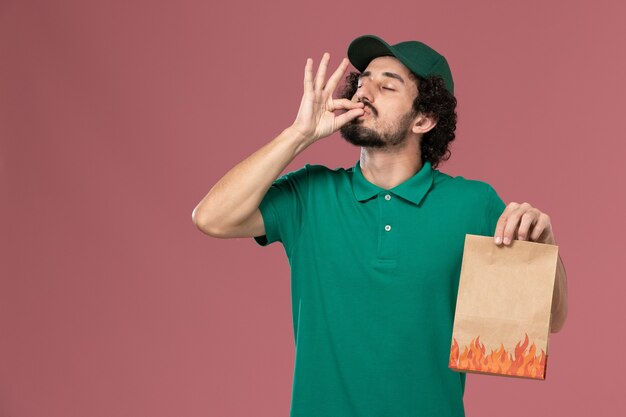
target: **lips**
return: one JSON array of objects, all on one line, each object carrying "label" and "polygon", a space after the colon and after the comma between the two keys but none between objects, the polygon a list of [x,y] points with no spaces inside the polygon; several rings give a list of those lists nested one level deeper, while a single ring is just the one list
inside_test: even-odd
[{"label": "lips", "polygon": [[366,106],[365,105],[363,109],[364,111],[363,115],[359,116],[359,118],[364,118],[364,117],[372,115],[374,113],[371,109]]},{"label": "lips", "polygon": [[364,103],[364,114],[372,115],[371,114],[377,115],[377,111],[369,104],[368,103]]}]

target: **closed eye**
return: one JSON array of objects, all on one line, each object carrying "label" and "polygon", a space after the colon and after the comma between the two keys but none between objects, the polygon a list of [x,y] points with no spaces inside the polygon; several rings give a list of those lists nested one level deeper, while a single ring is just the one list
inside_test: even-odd
[{"label": "closed eye", "polygon": [[396,91],[394,89],[387,87],[383,87],[383,89],[389,90],[392,91]]}]

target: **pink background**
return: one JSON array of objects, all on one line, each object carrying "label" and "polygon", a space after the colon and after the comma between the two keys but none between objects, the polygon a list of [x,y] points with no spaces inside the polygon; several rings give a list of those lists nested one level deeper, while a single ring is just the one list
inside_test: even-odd
[{"label": "pink background", "polygon": [[[334,68],[354,37],[371,32],[393,43],[416,38],[430,44],[448,57],[456,83],[459,123],[450,161],[439,168],[444,172],[490,182],[506,202],[525,200],[550,215],[569,279],[570,315],[563,331],[552,336],[546,382],[468,374],[465,402],[468,416],[614,416],[626,413],[623,391],[624,363],[624,232],[625,228],[624,109],[626,62],[623,2],[573,1],[475,2],[282,2],[138,1],[65,1],[45,2],[4,0],[0,10],[0,417],[218,416],[288,416],[294,357],[288,263],[280,243],[263,249],[251,239],[218,240],[201,234],[191,222],[192,209],[224,173],[292,123],[301,99],[304,61],[330,51]],[[358,159],[358,150],[335,135],[309,148],[288,166],[286,172],[310,163],[349,167]]]}]

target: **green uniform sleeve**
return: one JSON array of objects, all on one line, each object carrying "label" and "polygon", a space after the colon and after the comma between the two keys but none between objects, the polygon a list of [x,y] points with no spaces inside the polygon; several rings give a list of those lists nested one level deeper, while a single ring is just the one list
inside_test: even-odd
[{"label": "green uniform sleeve", "polygon": [[486,213],[483,230],[483,235],[488,236],[494,236],[497,223],[500,216],[505,209],[506,205],[491,185],[487,184],[486,207]]},{"label": "green uniform sleeve", "polygon": [[263,218],[265,231],[265,235],[253,237],[260,246],[266,246],[277,241],[282,242],[288,255],[297,240],[301,229],[306,202],[308,198],[309,180],[309,163],[302,168],[286,174],[275,180],[260,203],[259,208]]}]

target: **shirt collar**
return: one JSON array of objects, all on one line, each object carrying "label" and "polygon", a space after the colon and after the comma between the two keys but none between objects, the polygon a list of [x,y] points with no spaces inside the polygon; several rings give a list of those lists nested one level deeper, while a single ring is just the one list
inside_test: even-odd
[{"label": "shirt collar", "polygon": [[368,200],[382,191],[388,191],[401,197],[417,205],[418,205],[429,190],[432,184],[433,178],[433,171],[430,161],[425,161],[419,171],[410,178],[393,188],[388,190],[380,187],[370,182],[363,176],[360,166],[360,160],[358,160],[353,168],[352,185],[355,196],[358,201],[363,201]]}]

